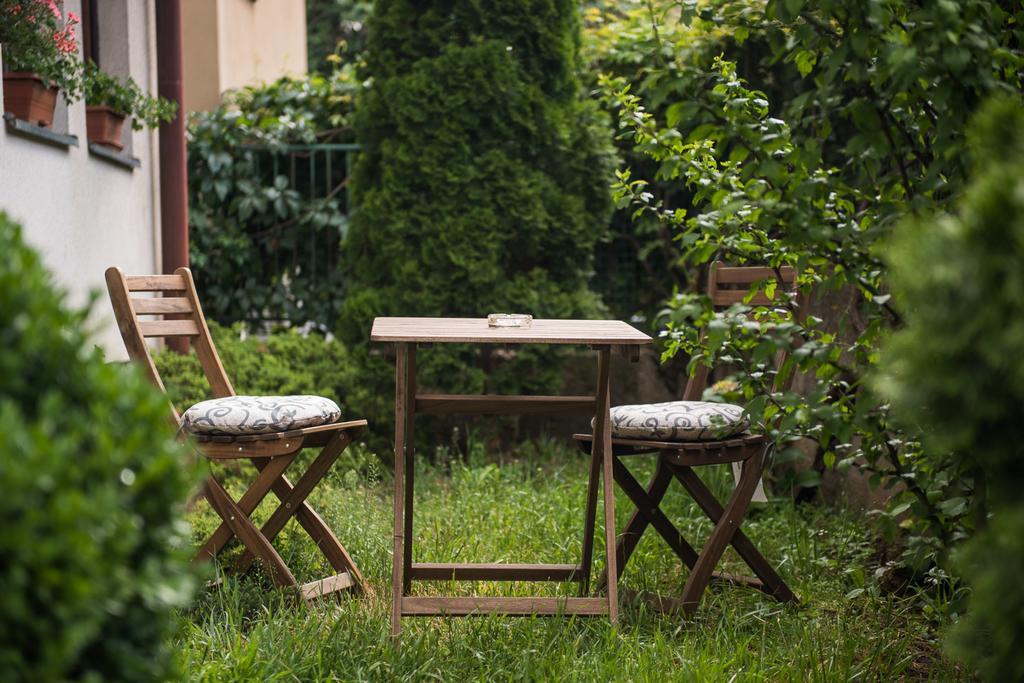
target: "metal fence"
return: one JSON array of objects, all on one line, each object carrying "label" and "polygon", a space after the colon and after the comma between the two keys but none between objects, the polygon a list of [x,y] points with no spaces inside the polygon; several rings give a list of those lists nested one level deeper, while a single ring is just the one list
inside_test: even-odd
[{"label": "metal fence", "polygon": [[257,176],[265,184],[272,182],[277,176],[282,175],[288,179],[290,187],[307,199],[319,199],[333,197],[343,194],[342,210],[347,214],[351,211],[350,188],[348,182],[354,157],[361,148],[358,144],[323,143],[268,146],[245,146],[256,153]]},{"label": "metal fence", "polygon": [[341,284],[340,248],[349,217],[353,211],[350,178],[355,156],[361,147],[354,144],[324,143],[245,147],[252,152],[256,170],[256,182],[265,187],[273,186],[277,178],[285,177],[287,189],[294,191],[304,202],[322,200],[328,204],[318,210],[327,212],[341,224],[324,226],[310,221],[299,221],[278,231],[266,246],[267,265],[273,272],[282,276],[288,300],[301,302],[302,310],[291,309],[287,314],[273,306],[264,312],[264,322],[272,322],[305,317],[320,324],[328,324],[333,317]]}]

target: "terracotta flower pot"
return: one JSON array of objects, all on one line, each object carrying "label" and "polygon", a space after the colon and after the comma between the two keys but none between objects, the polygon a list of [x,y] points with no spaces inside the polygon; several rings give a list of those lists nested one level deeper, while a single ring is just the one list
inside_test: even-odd
[{"label": "terracotta flower pot", "polygon": [[39,75],[26,72],[3,72],[3,100],[4,110],[23,120],[45,127],[50,127],[53,122],[58,90],[55,86],[48,83]]},{"label": "terracotta flower pot", "polygon": [[126,116],[122,113],[104,105],[87,105],[86,110],[87,138],[92,143],[97,143],[121,151],[123,147],[122,142],[122,131]]}]

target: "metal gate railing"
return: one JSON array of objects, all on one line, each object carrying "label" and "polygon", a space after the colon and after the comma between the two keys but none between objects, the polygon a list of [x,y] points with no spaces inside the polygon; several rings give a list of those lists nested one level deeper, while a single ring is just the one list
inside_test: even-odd
[{"label": "metal gate railing", "polygon": [[[351,195],[350,177],[355,156],[361,148],[357,144],[325,143],[263,146],[247,145],[243,148],[252,153],[257,183],[270,188],[279,177],[286,178],[286,188],[293,191],[304,201],[319,201],[330,202],[326,208],[335,220],[342,219],[341,227],[318,226],[307,221],[300,221],[277,231],[265,248],[265,263],[282,278],[290,299],[300,302],[307,315],[320,324],[329,323],[320,309],[330,308],[326,301],[337,301],[340,287],[340,249],[348,218],[354,211]],[[268,311],[263,320],[268,322],[279,321],[279,316]]]},{"label": "metal gate railing", "polygon": [[322,143],[266,146],[247,145],[243,148],[257,152],[256,161],[257,173],[260,180],[271,182],[279,175],[283,175],[289,179],[289,186],[308,199],[333,198],[343,187],[345,199],[343,209],[347,215],[351,212],[350,188],[347,181],[350,176],[354,156],[361,150],[360,144]]}]

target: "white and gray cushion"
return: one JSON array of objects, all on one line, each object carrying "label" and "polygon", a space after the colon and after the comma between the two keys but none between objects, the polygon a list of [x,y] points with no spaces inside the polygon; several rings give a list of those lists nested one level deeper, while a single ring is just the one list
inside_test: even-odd
[{"label": "white and gray cushion", "polygon": [[744,432],[750,424],[741,406],[730,404],[701,401],[672,401],[659,403],[618,406],[611,408],[612,436],[619,438],[648,439],[662,441],[703,441],[724,439]]},{"label": "white and gray cushion", "polygon": [[191,406],[182,416],[182,428],[191,433],[213,435],[244,435],[274,433],[333,423],[339,419],[341,414],[339,406],[331,399],[310,395],[294,395],[290,396],[233,396],[204,401]]}]

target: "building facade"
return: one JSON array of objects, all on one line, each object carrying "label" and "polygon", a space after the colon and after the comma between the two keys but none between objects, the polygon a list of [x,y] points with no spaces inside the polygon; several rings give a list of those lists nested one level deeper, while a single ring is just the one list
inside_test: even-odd
[{"label": "building facade", "polygon": [[[161,239],[157,131],[134,131],[126,125],[123,137],[124,150],[118,154],[88,142],[84,101],[67,104],[59,97],[53,126],[45,130],[6,115],[0,128],[0,208],[22,225],[27,241],[39,251],[59,284],[69,292],[72,303],[84,304],[92,292],[104,292],[104,269],[114,264],[131,273],[161,273]],[[117,76],[130,76],[147,92],[156,93],[156,51],[155,2],[160,0],[64,0],[64,10],[88,16],[92,52],[102,69]],[[126,357],[104,294],[95,311],[94,325],[98,342],[112,360]],[[0,45],[0,71],[3,56]]]},{"label": "building facade", "polygon": [[184,79],[185,107],[188,111],[210,110],[220,104],[222,95],[226,90],[273,81],[282,76],[306,74],[307,56],[305,0],[183,0]]}]

